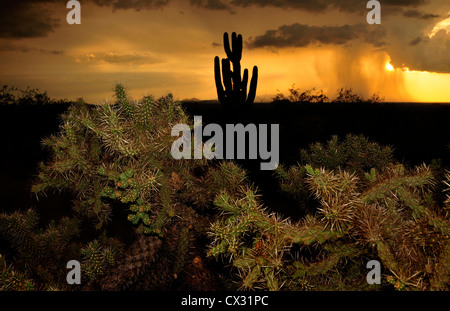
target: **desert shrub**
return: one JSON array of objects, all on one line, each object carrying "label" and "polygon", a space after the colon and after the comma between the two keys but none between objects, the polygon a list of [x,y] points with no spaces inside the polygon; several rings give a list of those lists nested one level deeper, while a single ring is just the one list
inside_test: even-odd
[{"label": "desert shrub", "polygon": [[34,285],[32,280],[30,279],[24,274],[15,270],[15,269],[12,265],[8,265],[6,261],[5,257],[0,254],[0,291],[30,291],[35,289],[35,285]]},{"label": "desert shrub", "polygon": [[289,93],[287,96],[280,92],[271,99],[275,102],[283,102],[283,101],[295,103],[297,102],[320,103],[330,102],[335,103],[380,103],[384,101],[384,97],[380,97],[379,94],[375,93],[369,98],[365,98],[357,93],[351,88],[341,88],[337,90],[337,94],[335,98],[330,98],[324,94],[323,90],[316,90],[315,88],[304,90],[299,89],[301,88],[296,88],[294,83],[291,88],[288,89]]},{"label": "desert shrub", "polygon": [[[250,187],[244,188],[237,196],[223,192],[214,202],[222,213],[212,226],[213,241],[208,255],[216,257],[222,256],[231,261],[242,289],[297,290],[372,290],[365,278],[367,271],[365,265],[370,260],[379,260],[384,268],[382,284],[374,289],[393,288],[400,290],[448,290],[450,254],[450,221],[448,211],[449,199],[442,207],[431,198],[435,181],[430,169],[424,165],[411,170],[400,164],[388,164],[380,170],[373,167],[361,176],[340,166],[333,169],[306,165],[300,171],[299,166],[281,172],[285,188],[296,195],[306,190],[317,198],[319,206],[296,223],[268,211],[258,199],[256,190]],[[295,191],[298,184],[302,190]],[[445,183],[449,184],[447,174]]]},{"label": "desert shrub", "polygon": [[[180,123],[188,124],[192,122],[171,94],[157,99],[151,96],[146,96],[139,100],[130,99],[124,86],[118,83],[115,87],[115,100],[98,105],[89,105],[81,101],[69,107],[68,111],[62,115],[62,122],[59,132],[45,139],[43,144],[53,153],[49,161],[40,164],[39,174],[31,190],[38,196],[53,191],[66,191],[73,196],[73,209],[77,218],[95,226],[95,232],[90,234],[91,241],[78,246],[78,258],[82,263],[82,269],[88,283],[86,289],[106,288],[110,290],[138,286],[139,278],[158,274],[164,287],[174,280],[173,275],[183,274],[185,265],[190,264],[193,255],[190,245],[207,232],[211,215],[204,210],[213,206],[215,196],[222,190],[235,191],[243,177],[241,169],[233,163],[202,160],[175,160],[171,154],[172,143],[178,138],[171,135],[172,127]],[[117,217],[124,209],[128,215],[128,220],[135,228],[134,239],[127,245],[121,247],[121,238],[114,230]],[[144,236],[156,236],[156,240],[148,240],[152,247],[144,246]],[[175,260],[172,251],[178,252],[177,258],[184,260]],[[108,285],[112,279],[115,286]],[[157,265],[154,258],[160,258]],[[163,271],[159,263],[165,266]]]},{"label": "desert shrub", "polygon": [[282,101],[297,102],[303,102],[320,103],[327,102],[329,98],[324,94],[323,90],[318,91],[314,88],[303,91],[299,88],[295,88],[295,84],[293,84],[289,90],[289,95],[286,96],[282,93],[278,93],[273,99],[273,101],[278,102]]},{"label": "desert shrub", "polygon": [[311,144],[308,149],[302,149],[300,153],[302,165],[309,164],[314,167],[322,167],[331,170],[343,169],[352,173],[356,173],[360,178],[369,169],[373,168],[379,171],[383,170],[390,163],[394,160],[393,153],[393,148],[388,146],[382,146],[379,144],[371,141],[362,135],[358,135],[348,134],[342,142],[337,135],[333,136],[326,144],[318,143]]},{"label": "desert shrub", "polygon": [[361,135],[348,134],[342,141],[338,136],[334,136],[324,144],[319,142],[311,144],[308,148],[300,150],[300,160],[298,164],[287,168],[283,165],[280,165],[275,172],[279,182],[281,190],[291,195],[297,199],[301,208],[304,209],[311,205],[310,194],[305,181],[307,176],[306,165],[310,165],[314,167],[318,167],[333,171],[345,170],[350,173],[355,173],[360,179],[364,179],[365,174],[372,169],[382,172],[388,165],[394,161],[393,150],[390,146],[382,146]]},{"label": "desert shrub", "polygon": [[[67,259],[77,259],[82,263],[83,279],[82,289],[122,290],[127,289],[169,289],[184,278],[191,288],[204,289],[203,278],[187,278],[187,271],[198,276],[209,275],[203,263],[207,256],[226,259],[225,267],[231,262],[240,289],[299,290],[372,290],[366,281],[366,264],[369,260],[378,259],[383,265],[383,283],[374,289],[394,288],[401,290],[449,290],[449,222],[450,198],[439,201],[435,199],[435,185],[440,181],[446,196],[450,190],[450,173],[435,176],[427,165],[411,169],[394,161],[391,147],[384,147],[361,136],[348,135],[342,142],[336,136],[326,143],[317,143],[302,151],[299,163],[288,168],[281,166],[276,170],[281,190],[296,198],[300,209],[306,207],[307,214],[299,221],[294,222],[265,208],[257,190],[252,186],[245,170],[230,161],[204,160],[175,161],[169,152],[175,137],[170,136],[172,125],[192,122],[171,94],[157,99],[147,95],[139,100],[130,100],[123,85],[116,84],[114,101],[92,106],[81,101],[71,106],[63,116],[59,132],[44,140],[44,144],[52,153],[50,159],[41,165],[32,190],[37,196],[53,191],[66,191],[73,196],[73,215],[53,222],[45,229],[39,228],[37,214],[34,210],[0,215],[0,234],[11,246],[11,252],[0,258],[0,288],[5,290],[68,289],[64,276]],[[114,222],[124,209],[130,225],[135,230],[132,241],[123,246],[120,234],[114,230]],[[80,240],[75,239],[87,225],[93,224],[95,229]],[[211,243],[205,255],[205,240]],[[10,257],[15,259],[13,265],[8,265]],[[231,283],[228,275],[224,280]]]},{"label": "desert shrub", "polygon": [[33,89],[29,87],[25,89],[20,89],[14,86],[2,85],[0,88],[0,105],[35,105],[39,106],[53,104],[65,104],[69,102],[66,100],[59,100],[50,98],[47,91],[41,91],[38,89]]},{"label": "desert shrub", "polygon": [[123,86],[118,84],[115,91],[116,102],[93,106],[81,102],[70,107],[68,112],[62,116],[61,132],[44,140],[44,144],[53,151],[53,156],[50,162],[41,165],[39,177],[31,190],[38,194],[54,189],[66,189],[72,192],[75,198],[73,206],[75,211],[93,220],[97,229],[101,229],[110,220],[112,212],[112,200],[126,205],[129,209],[128,220],[137,225],[140,232],[161,234],[162,227],[171,218],[175,216],[175,203],[172,195],[178,191],[173,179],[179,179],[180,187],[190,176],[193,169],[205,164],[205,161],[178,161],[173,159],[170,153],[172,142],[176,139],[170,135],[172,126],[179,123],[188,123],[188,117],[170,94],[157,100],[149,95],[138,101],[129,99]]},{"label": "desert shrub", "polygon": [[[4,213],[0,214],[0,236],[11,245],[11,253],[7,255],[15,258],[14,264],[14,268],[7,268],[4,257],[3,261],[5,277],[3,281],[4,288],[23,289],[30,289],[33,283],[33,289],[47,289],[53,287],[58,286],[60,279],[64,279],[65,263],[69,260],[67,256],[74,255],[71,249],[72,243],[79,233],[79,221],[75,218],[64,217],[58,222],[53,221],[48,224],[47,228],[43,229],[38,227],[39,218],[35,210],[30,209],[23,212],[15,212],[8,214]],[[16,279],[13,276],[19,277],[18,282],[23,285],[14,285],[9,283]],[[27,282],[22,276],[27,275]]]}]

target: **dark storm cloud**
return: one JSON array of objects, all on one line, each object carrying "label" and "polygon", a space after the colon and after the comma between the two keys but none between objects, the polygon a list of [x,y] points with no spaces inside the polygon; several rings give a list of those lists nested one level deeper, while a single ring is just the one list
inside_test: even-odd
[{"label": "dark storm cloud", "polygon": [[412,18],[425,19],[431,19],[441,17],[438,15],[432,14],[428,14],[421,12],[417,10],[406,10],[403,15],[406,17]]},{"label": "dark storm cloud", "polygon": [[[365,11],[367,1],[357,0],[214,0],[191,0],[191,3],[205,8],[216,9],[224,9],[234,7],[249,7],[253,6],[258,7],[274,7],[290,9],[297,9],[312,12],[321,12],[335,8],[348,12]],[[381,0],[382,6],[395,7],[414,7],[426,3],[428,0]],[[220,5],[210,5],[213,3],[220,3]]]},{"label": "dark storm cloud", "polygon": [[[0,38],[18,39],[25,38],[43,37],[54,31],[61,23],[65,23],[65,16],[56,18],[54,13],[48,8],[52,5],[57,5],[66,8],[67,1],[57,0],[3,0],[0,4]],[[156,9],[161,8],[168,4],[169,0],[87,0],[101,6],[106,6],[111,7],[113,11],[123,9],[123,10],[130,9],[138,10],[147,9]]]},{"label": "dark storm cloud", "polygon": [[414,46],[418,44],[422,41],[422,38],[420,37],[418,37],[410,41],[409,45]]},{"label": "dark storm cloud", "polygon": [[322,11],[326,9],[329,6],[328,1],[320,0],[306,0],[302,1],[290,0],[272,0],[274,1],[266,0],[232,0],[228,1],[229,5],[234,6],[247,7],[251,6],[268,7],[290,8],[299,9],[315,12]]},{"label": "dark storm cloud", "polygon": [[1,2],[0,17],[0,38],[23,38],[40,37],[45,36],[59,26],[59,21],[53,18],[51,12],[44,5],[55,1],[47,1],[43,0],[39,2],[33,1],[21,1],[7,0]]},{"label": "dark storm cloud", "polygon": [[[40,37],[46,36],[57,28],[60,24],[65,22],[64,17],[60,17],[56,18],[49,8],[50,5],[56,5],[65,7],[66,1],[58,0],[4,0],[1,2],[0,17],[0,38],[10,38],[14,39]],[[367,1],[355,0],[190,0],[190,4],[195,7],[200,7],[212,10],[226,10],[233,13],[233,8],[242,7],[276,7],[290,9],[297,9],[312,12],[322,12],[331,9],[337,9],[348,12],[363,11],[367,10],[365,5]],[[91,2],[103,7],[110,7],[113,11],[122,10],[133,9],[137,11],[147,9],[159,9],[164,7],[174,0],[86,0],[86,2]],[[410,8],[415,7],[426,2],[426,0],[382,0],[383,7],[393,7]],[[422,14],[419,18],[433,18],[434,14]],[[417,13],[407,11],[405,15],[414,15]]]},{"label": "dark storm cloud", "polygon": [[64,51],[60,50],[51,50],[33,47],[31,47],[23,45],[17,45],[7,42],[3,43],[0,43],[0,51],[10,51],[27,53],[28,52],[39,52],[43,53],[56,55],[60,55],[64,54]]},{"label": "dark storm cloud", "polygon": [[165,6],[169,3],[169,0],[91,0],[96,4],[100,6],[109,6],[114,10],[125,9],[123,10],[129,9],[133,9],[138,11],[144,9],[156,9],[161,8]]},{"label": "dark storm cloud", "polygon": [[450,34],[445,30],[440,30],[431,39],[427,36],[418,37],[409,43],[414,48],[408,49],[405,53],[404,49],[391,49],[387,51],[391,57],[391,62],[394,67],[407,67],[411,70],[425,71],[443,73],[450,73]]},{"label": "dark storm cloud", "polygon": [[384,33],[380,27],[373,31],[368,29],[367,25],[361,25],[327,26],[310,26],[296,23],[291,25],[285,25],[281,26],[276,30],[267,30],[264,34],[251,39],[249,44],[249,48],[274,47],[280,48],[285,47],[304,47],[317,43],[321,44],[342,45],[356,39],[360,39],[376,46],[379,46],[383,44],[382,38]]},{"label": "dark storm cloud", "polygon": [[[369,1],[351,0],[333,0],[329,1],[323,0],[330,3],[334,7],[338,8],[342,10],[351,12],[355,11],[366,10],[366,3]],[[412,7],[416,7],[420,5],[424,4],[428,2],[428,0],[380,0],[381,8],[387,7],[391,8]]]},{"label": "dark storm cloud", "polygon": [[195,6],[204,8],[208,9],[217,10],[226,10],[230,8],[228,4],[221,0],[190,0],[190,3]]}]

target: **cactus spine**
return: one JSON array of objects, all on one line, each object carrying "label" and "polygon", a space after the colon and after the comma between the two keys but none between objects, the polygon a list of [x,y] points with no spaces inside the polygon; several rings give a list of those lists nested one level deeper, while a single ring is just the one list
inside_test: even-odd
[{"label": "cactus spine", "polygon": [[[243,77],[241,77],[241,66],[240,61],[242,57],[242,52],[243,44],[242,35],[237,35],[233,31],[231,41],[231,49],[230,45],[228,33],[224,33],[224,47],[227,57],[228,58],[222,59],[222,78],[220,72],[220,61],[218,56],[215,57],[215,80],[219,102],[226,107],[239,105],[251,106],[253,103],[255,98],[258,78],[258,70],[257,66],[253,66],[253,74],[250,83],[250,88],[247,96],[248,72],[247,68],[244,70]],[[231,70],[230,62],[233,66],[233,69]]]}]

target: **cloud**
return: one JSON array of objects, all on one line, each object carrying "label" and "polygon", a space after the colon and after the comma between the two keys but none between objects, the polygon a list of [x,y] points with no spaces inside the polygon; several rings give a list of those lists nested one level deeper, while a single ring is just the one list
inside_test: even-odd
[{"label": "cloud", "polygon": [[124,10],[129,9],[133,9],[139,11],[145,9],[159,9],[165,6],[169,3],[169,0],[91,0],[96,4],[100,6],[108,6],[113,8],[113,10],[118,10],[122,9]]},{"label": "cloud", "polygon": [[[230,9],[233,7],[274,7],[290,9],[297,9],[312,12],[323,12],[330,9],[338,9],[342,11],[350,12],[365,11],[367,1],[355,0],[273,0],[196,0],[191,0],[191,3],[201,7],[212,9],[221,9],[219,10]],[[383,0],[381,2],[383,7],[415,7],[427,3],[427,0]]]},{"label": "cloud", "polygon": [[407,67],[411,70],[425,71],[443,73],[450,73],[450,35],[446,30],[442,29],[436,33],[436,35],[431,38],[427,36],[418,37],[411,41],[410,44],[411,48],[407,49],[403,49],[398,47],[394,47],[388,50],[389,55],[391,56],[392,62],[391,62],[394,67]]},{"label": "cloud", "polygon": [[25,53],[32,52],[37,52],[55,55],[61,55],[65,53],[63,50],[50,50],[41,48],[31,47],[23,45],[17,45],[9,43],[0,43],[0,51],[6,51],[21,52]]},{"label": "cloud", "polygon": [[403,13],[403,16],[411,18],[426,19],[424,20],[431,19],[440,17],[439,15],[431,14],[424,13],[417,10],[408,10]]},{"label": "cloud", "polygon": [[230,8],[230,6],[228,4],[221,0],[190,0],[191,5],[207,9],[216,10],[229,10]]},{"label": "cloud", "polygon": [[305,47],[323,45],[345,46],[351,44],[351,52],[348,48],[349,55],[355,54],[354,48],[360,47],[362,43],[368,43],[374,47],[387,53],[391,58],[391,64],[396,68],[406,67],[410,70],[444,73],[450,73],[450,33],[443,29],[439,30],[432,38],[421,34],[421,26],[411,30],[409,35],[401,34],[392,31],[395,27],[383,28],[387,25],[380,25],[373,27],[363,24],[336,26],[312,26],[296,23],[291,25],[284,25],[275,29],[271,29],[262,34],[249,39],[248,48],[280,48]]},{"label": "cloud", "polygon": [[418,37],[410,41],[409,45],[414,46],[418,44],[422,41],[422,38],[420,37]]},{"label": "cloud", "polygon": [[52,18],[52,14],[50,10],[45,7],[45,5],[55,1],[47,0],[43,0],[37,3],[30,1],[21,1],[7,0],[2,2],[0,13],[0,38],[28,38],[45,36],[59,26],[59,20]]},{"label": "cloud", "polygon": [[262,35],[257,36],[250,41],[249,48],[274,47],[278,48],[289,47],[306,47],[313,44],[320,44],[343,45],[348,43],[353,40],[359,39],[378,47],[385,43],[381,41],[384,31],[379,27],[372,31],[365,25],[322,26],[312,26],[296,23],[291,25],[285,25],[281,26],[276,30],[268,30]]},{"label": "cloud", "polygon": [[90,53],[78,58],[77,57],[77,62],[96,63],[123,64],[133,65],[142,64],[152,64],[160,62],[158,59],[148,53],[133,51],[135,52],[127,53],[108,52],[94,53]]},{"label": "cloud", "polygon": [[[0,38],[6,38],[15,39],[41,37],[45,36],[54,31],[60,24],[65,23],[64,17],[55,17],[51,9],[56,5],[60,6],[66,1],[56,0],[23,0],[19,1],[13,0],[2,0],[0,15]],[[328,10],[337,9],[348,12],[366,11],[365,1],[357,0],[266,0],[190,0],[190,5],[207,9],[225,11],[232,13],[234,8],[261,7],[275,7],[289,9],[296,9],[311,12],[323,12]],[[143,10],[160,9],[168,5],[172,0],[85,0],[101,7],[110,7],[113,11],[133,9],[137,11]],[[391,8],[413,8],[427,2],[426,0],[383,0],[381,6]],[[418,17],[416,11],[413,10],[405,12],[407,17]],[[435,18],[434,14],[421,14],[419,18]],[[390,11],[386,10],[386,14]]]},{"label": "cloud", "polygon": [[[361,10],[366,11],[366,3],[369,1],[351,0],[344,1],[340,0],[329,0],[331,1],[322,0],[329,3],[331,7],[334,7],[344,11],[350,12],[361,11]],[[428,0],[380,0],[380,2],[382,9],[387,7],[389,9],[393,8],[410,7],[416,7],[420,5],[424,4],[428,2]]]},{"label": "cloud", "polygon": [[[65,23],[65,16],[56,19],[52,10],[56,5],[65,7],[66,1],[56,0],[23,0],[19,1],[15,0],[2,0],[0,12],[0,38],[17,39],[27,38],[44,37],[53,31],[63,23]],[[161,8],[168,4],[169,0],[87,0],[101,6],[106,6],[111,7],[113,11],[118,10],[134,9],[138,11],[144,9],[156,9]]]}]

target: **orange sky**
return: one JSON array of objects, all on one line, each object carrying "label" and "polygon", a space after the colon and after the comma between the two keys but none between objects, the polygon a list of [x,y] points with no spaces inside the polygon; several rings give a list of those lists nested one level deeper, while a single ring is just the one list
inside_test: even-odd
[{"label": "orange sky", "polygon": [[[286,93],[292,84],[301,89],[322,88],[328,96],[333,97],[339,87],[351,87],[366,98],[376,92],[390,101],[450,102],[450,36],[447,32],[450,7],[449,1],[433,1],[420,5],[423,1],[411,0],[411,5],[397,6],[382,1],[382,25],[367,25],[365,1],[352,1],[361,7],[354,8],[337,3],[323,8],[298,7],[295,1],[279,0],[284,6],[279,8],[268,1],[248,1],[248,6],[232,5],[232,1],[183,1],[179,0],[103,1],[104,6],[98,6],[96,1],[81,1],[81,25],[69,25],[65,22],[67,11],[64,1],[45,0],[41,5],[34,5],[31,0],[26,8],[13,7],[9,12],[21,16],[29,13],[25,10],[42,10],[49,18],[44,21],[29,19],[29,28],[20,33],[18,27],[0,18],[0,82],[4,84],[48,90],[50,97],[74,99],[82,97],[89,102],[96,103],[111,97],[113,82],[122,81],[128,86],[133,96],[138,97],[151,93],[157,96],[172,92],[176,98],[216,99],[213,66],[214,56],[225,57],[222,42],[223,32],[237,31],[243,35],[245,41],[242,62],[244,68],[259,67],[257,101],[269,101],[279,91]],[[45,27],[50,19],[56,23]],[[130,7],[119,7],[125,3]],[[393,68],[386,68],[389,62]]]}]

